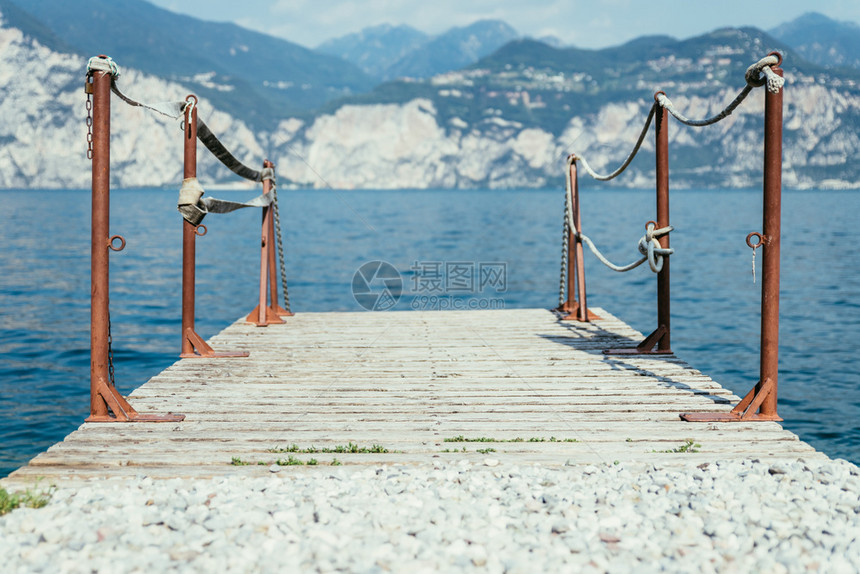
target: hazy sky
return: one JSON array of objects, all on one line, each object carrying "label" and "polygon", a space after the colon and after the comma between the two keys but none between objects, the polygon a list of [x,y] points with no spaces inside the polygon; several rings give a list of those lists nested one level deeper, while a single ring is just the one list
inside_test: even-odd
[{"label": "hazy sky", "polygon": [[503,19],[522,34],[536,37],[552,35],[571,45],[586,48],[596,48],[620,44],[641,35],[666,34],[679,38],[691,37],[720,27],[752,25],[765,30],[813,10],[838,20],[860,22],[860,0],[848,0],[660,0],[362,0],[150,0],[153,4],[205,20],[234,22],[244,27],[277,36],[312,48],[326,40],[382,23],[406,24],[430,34],[437,34],[453,26],[462,26],[484,18]]}]

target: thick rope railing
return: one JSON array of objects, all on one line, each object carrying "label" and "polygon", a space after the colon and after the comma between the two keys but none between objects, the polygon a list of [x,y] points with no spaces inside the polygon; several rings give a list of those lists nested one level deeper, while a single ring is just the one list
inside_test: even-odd
[{"label": "thick rope railing", "polygon": [[651,107],[642,130],[633,149],[618,169],[607,175],[602,175],[593,170],[584,156],[578,153],[574,153],[585,171],[594,179],[601,181],[609,181],[624,172],[638,153],[658,107],[663,107],[679,121],[689,126],[700,127],[711,125],[728,117],[746,98],[754,88],[766,85],[768,90],[772,93],[778,92],[784,84],[784,79],[775,73],[770,67],[779,64],[780,58],[776,55],[768,55],[749,67],[745,73],[746,85],[730,104],[713,117],[701,120],[690,120],[678,112],[664,92],[658,92],[655,96],[655,102]]},{"label": "thick rope railing", "polygon": [[754,88],[766,85],[769,92],[774,93],[778,92],[784,85],[784,79],[773,72],[771,66],[778,65],[780,59],[774,55],[769,55],[748,68],[745,74],[747,84],[729,105],[713,117],[700,120],[691,120],[676,110],[671,101],[664,92],[657,92],[655,97],[657,103],[664,108],[675,118],[680,122],[691,127],[702,127],[712,125],[728,117],[746,98]]},{"label": "thick rope railing", "polygon": [[[748,67],[745,73],[746,85],[734,99],[719,113],[709,118],[698,120],[691,120],[679,112],[663,91],[655,93],[655,102],[650,109],[644,125],[632,150],[622,164],[608,175],[599,174],[592,169],[585,157],[579,154],[570,154],[568,162],[578,160],[584,170],[593,178],[600,181],[609,181],[624,172],[638,153],[658,108],[662,107],[683,124],[695,127],[702,127],[712,125],[730,116],[746,98],[754,88],[766,85],[769,92],[776,93],[784,86],[784,79],[773,71],[771,67],[779,64],[780,56],[771,54]],[[659,273],[663,266],[663,257],[671,255],[675,250],[660,248],[657,238],[674,230],[671,226],[658,229],[652,221],[646,224],[646,234],[639,240],[638,249],[643,257],[627,265],[618,265],[611,262],[600,251],[591,239],[582,233],[578,236],[589,248],[599,261],[614,271],[625,272],[636,268],[647,260],[652,271]],[[565,218],[561,277],[560,282],[560,301],[564,299],[563,287],[566,277],[566,266],[568,234],[572,224],[572,208],[570,204],[571,187],[570,170],[566,169]]]},{"label": "thick rope railing", "polygon": [[[673,231],[673,226],[657,229],[655,222],[649,221],[646,225],[646,234],[638,241],[638,249],[643,257],[627,265],[616,265],[604,256],[589,237],[582,233],[574,234],[575,237],[581,239],[598,259],[602,263],[612,270],[618,272],[625,272],[635,269],[647,261],[652,271],[659,274],[663,267],[663,257],[674,254],[674,249],[663,249],[660,245],[658,238]],[[563,253],[563,274],[566,267],[566,257],[567,231],[574,228],[572,202],[572,183],[569,166],[579,158],[572,154],[568,159],[566,172],[565,223],[565,249]],[[565,296],[561,294],[562,301]]]},{"label": "thick rope railing", "polygon": [[[120,74],[119,69],[115,62],[108,57],[99,57],[90,58],[88,65],[88,71],[98,70],[107,71],[111,74],[111,91],[130,106],[148,109],[173,119],[179,119],[184,115],[187,106],[195,104],[186,100],[169,101],[153,103],[140,102],[128,96],[121,91],[116,81]],[[197,137],[221,163],[236,174],[245,179],[256,182],[262,182],[261,172],[248,167],[235,157],[209,128],[202,119],[198,118],[197,123]]]},{"label": "thick rope railing", "polygon": [[583,234],[579,234],[579,238],[587,245],[600,262],[612,270],[618,272],[626,272],[636,268],[647,261],[653,273],[659,273],[663,267],[663,257],[674,254],[674,250],[670,248],[666,249],[661,248],[658,239],[659,237],[667,234],[673,230],[671,226],[656,230],[654,222],[648,222],[645,235],[638,241],[638,250],[643,255],[640,259],[627,265],[617,265],[608,260],[598,249],[590,238]]},{"label": "thick rope railing", "polygon": [[[778,381],[780,248],[783,109],[784,82],[781,53],[773,52],[747,68],[744,76],[746,84],[730,103],[715,115],[704,119],[691,119],[679,111],[664,92],[657,92],[644,127],[632,151],[618,169],[606,176],[595,173],[581,155],[571,154],[568,163],[565,205],[565,230],[572,230],[574,222],[570,205],[572,163],[579,159],[587,173],[596,179],[604,181],[616,177],[627,168],[641,147],[645,133],[655,118],[657,219],[663,227],[652,221],[646,224],[646,233],[637,246],[644,257],[628,266],[616,266],[605,258],[578,226],[580,217],[577,209],[575,233],[569,238],[567,234],[564,241],[584,242],[605,265],[618,271],[630,270],[647,261],[657,274],[658,308],[658,327],[635,348],[607,349],[603,353],[615,355],[671,354],[671,329],[669,260],[663,258],[671,254],[667,234],[672,231],[669,221],[668,117],[672,117],[686,126],[703,127],[712,125],[726,118],[734,112],[756,87],[766,86],[764,108],[763,229],[763,233],[753,232],[747,236],[747,244],[754,250],[759,247],[765,248],[765,268],[762,290],[760,369],[758,382],[730,412],[686,413],[680,415],[683,420],[693,422],[779,421],[777,410]],[[562,276],[567,252],[565,248],[562,258]],[[760,237],[755,245],[749,240],[754,236]],[[568,291],[572,287],[568,276]]]},{"label": "thick rope railing", "polygon": [[651,107],[645,123],[637,141],[633,149],[620,167],[608,175],[603,175],[599,174],[592,169],[588,163],[585,157],[577,153],[573,154],[580,162],[583,168],[593,178],[600,181],[608,181],[613,179],[625,171],[637,154],[640,149],[654,116],[657,108],[656,101]]}]

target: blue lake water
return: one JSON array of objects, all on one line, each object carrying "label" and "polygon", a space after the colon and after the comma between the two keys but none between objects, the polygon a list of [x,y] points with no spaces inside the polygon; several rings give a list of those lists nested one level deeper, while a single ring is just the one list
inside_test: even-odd
[{"label": "blue lake water", "polygon": [[[491,295],[509,308],[553,307],[557,304],[563,191],[378,191],[280,191],[291,303],[294,311],[363,311],[351,293],[354,273],[365,261],[387,260],[402,273],[407,292],[437,263],[505,264],[505,292]],[[0,478],[76,429],[88,414],[90,191],[0,191],[0,416]],[[828,455],[860,462],[860,276],[860,194],[849,192],[785,192],[783,196],[783,224],[779,411],[786,427]],[[673,191],[672,280],[673,349],[681,357],[741,396],[757,381],[760,283],[752,283],[752,251],[744,244],[747,233],[761,230],[761,191]],[[126,394],[177,359],[180,342],[180,287],[181,221],[175,209],[176,190],[124,190],[112,192],[112,233],[126,236],[128,248],[111,256],[111,308],[117,387]],[[211,215],[205,220],[209,233],[198,241],[197,292],[197,331],[209,338],[256,305],[259,258],[259,211],[246,210],[228,215]],[[637,257],[636,243],[655,212],[653,191],[586,189],[582,193],[583,230],[614,260],[626,263]],[[644,333],[653,330],[656,320],[656,280],[646,266],[622,275],[608,270],[587,254],[588,304],[603,307]],[[459,297],[480,302],[488,297],[476,287]],[[250,198],[254,192],[212,192],[215,197]],[[410,298],[404,296],[394,309],[409,310]]]}]

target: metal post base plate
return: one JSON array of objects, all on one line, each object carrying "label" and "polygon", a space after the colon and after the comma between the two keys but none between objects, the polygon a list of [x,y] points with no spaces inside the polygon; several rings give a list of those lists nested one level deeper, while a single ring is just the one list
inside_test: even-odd
[{"label": "metal post base plate", "polygon": [[184,353],[180,354],[180,358],[195,358],[199,359],[220,358],[242,358],[249,357],[250,353],[248,352],[242,352],[237,351],[233,352],[215,352],[203,354],[192,353],[188,354]]},{"label": "metal post base plate", "polygon": [[291,312],[276,304],[275,306],[270,306],[269,309],[272,309],[278,316],[283,317],[290,317],[296,315]]},{"label": "metal post base plate", "polygon": [[185,418],[185,414],[175,414],[169,413],[165,415],[145,414],[135,412],[125,417],[120,418],[108,415],[94,415],[85,419],[86,423],[107,422],[119,423],[134,422],[182,422]]},{"label": "metal post base plate", "polygon": [[603,354],[608,355],[626,355],[628,356],[633,355],[669,355],[673,354],[673,350],[659,350],[655,349],[649,350],[644,350],[637,348],[619,348],[615,349],[607,349],[603,351]]},{"label": "metal post base plate", "polygon": [[95,401],[95,406],[91,406],[91,414],[84,422],[112,422],[116,423],[137,422],[179,422],[185,420],[185,415],[169,413],[165,415],[147,414],[138,413],[118,391],[104,380],[99,380],[94,391],[96,397],[102,401]]},{"label": "metal post base plate", "polygon": [[759,414],[753,414],[743,419],[742,413],[726,412],[705,412],[703,413],[686,413],[679,415],[682,420],[689,422],[779,422],[784,420],[778,416],[767,416]]},{"label": "metal post base plate", "polygon": [[[582,321],[579,316],[580,312],[579,304],[578,302],[573,305],[565,304],[553,310],[553,311],[559,315],[559,320],[566,321]],[[586,309],[587,318],[586,322],[599,320],[602,318],[590,310]]]},{"label": "metal post base plate", "polygon": [[259,322],[259,306],[258,304],[246,318],[246,322],[254,324],[261,327],[273,324],[283,324],[286,322],[278,315],[282,315],[278,311],[270,306],[266,307],[267,310],[266,315],[266,322]]},{"label": "metal post base plate", "polygon": [[768,377],[763,384],[754,386],[741,401],[729,412],[686,413],[679,415],[682,420],[689,422],[762,422],[767,421],[778,422],[783,420],[776,412],[770,413],[764,413],[758,412],[766,397],[771,393],[776,391],[776,382]]},{"label": "metal post base plate", "polygon": [[631,348],[627,348],[607,349],[602,352],[606,355],[670,355],[674,352],[670,349],[662,349],[656,348],[660,340],[668,331],[666,325],[660,325],[657,329],[642,341],[638,346]]},{"label": "metal post base plate", "polygon": [[192,347],[196,352],[188,353],[181,353],[179,358],[239,358],[248,357],[250,353],[248,352],[235,351],[217,352],[209,345],[195,332],[189,328],[185,334],[187,340],[191,343]]}]

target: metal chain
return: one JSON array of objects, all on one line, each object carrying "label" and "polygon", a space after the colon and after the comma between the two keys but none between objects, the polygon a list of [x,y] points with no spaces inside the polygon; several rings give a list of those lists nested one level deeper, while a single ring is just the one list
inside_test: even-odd
[{"label": "metal chain", "polygon": [[569,248],[569,238],[570,232],[567,214],[569,205],[570,195],[566,189],[565,196],[563,235],[560,277],[559,286],[559,307],[563,306],[565,302],[565,296],[567,273],[567,263]]},{"label": "metal chain", "polygon": [[92,111],[92,81],[91,83],[92,76],[88,76],[87,83],[85,90],[87,94],[86,105],[87,114],[86,123],[88,132],[87,135],[87,158],[92,161],[93,155],[93,135],[92,128],[93,124]]},{"label": "metal chain", "polygon": [[109,376],[111,387],[115,387],[115,371],[114,366],[112,346],[112,342],[111,325],[110,317],[108,314],[108,366]]},{"label": "metal chain", "polygon": [[284,300],[284,308],[287,312],[291,312],[290,307],[287,280],[286,275],[282,233],[281,230],[278,202],[277,190],[273,180],[273,186],[271,191],[273,195],[273,202],[272,204],[277,236],[278,255],[279,259],[281,280]]}]

